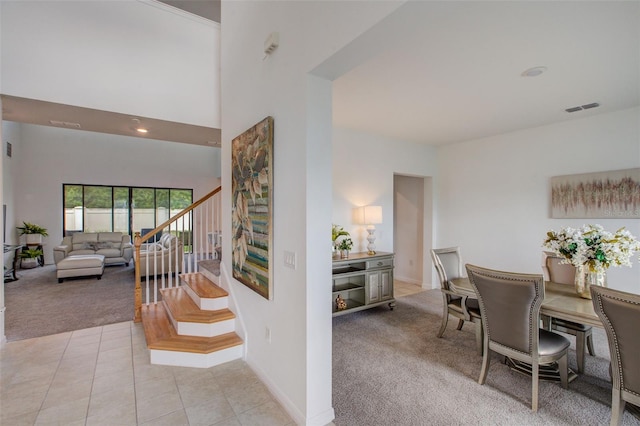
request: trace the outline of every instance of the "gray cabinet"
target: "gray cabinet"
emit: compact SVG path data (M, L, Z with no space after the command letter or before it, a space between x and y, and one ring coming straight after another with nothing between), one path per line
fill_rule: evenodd
M395 306L395 300L393 296L393 253L380 252L373 255L362 253L353 253L346 259L333 259L332 282L333 315L335 316L365 309L387 303L392 310ZM341 310L337 302L341 298L347 307Z

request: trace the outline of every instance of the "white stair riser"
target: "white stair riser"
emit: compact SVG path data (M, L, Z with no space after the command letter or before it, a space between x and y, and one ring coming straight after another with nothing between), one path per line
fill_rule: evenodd
M184 352L179 352L160 350L150 350L150 358L151 364L200 368L208 368L234 360L243 358L243 345L233 346L233 347L207 354L203 354Z
M235 330L235 318L210 324L201 323L181 322L179 321L173 325L179 335L188 336L212 337L236 331Z
M228 297L210 298L201 298L194 292L192 288L187 285L182 285L182 287L201 310L218 310L228 308Z
M235 331L235 318L230 319L213 323L198 323L179 321L174 318L170 309L169 309L164 301L162 301L166 312L169 317L172 324L178 335L205 337L211 337Z

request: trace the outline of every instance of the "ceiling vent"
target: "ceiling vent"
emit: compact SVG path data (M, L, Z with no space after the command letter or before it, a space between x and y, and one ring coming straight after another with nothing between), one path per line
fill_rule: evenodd
M81 127L80 123L69 122L54 120L49 120L49 123L54 126L71 128L80 129Z
M571 113L588 109L599 107L601 105L598 103L589 103L591 104L587 104L579 106L572 107L565 109L566 112Z

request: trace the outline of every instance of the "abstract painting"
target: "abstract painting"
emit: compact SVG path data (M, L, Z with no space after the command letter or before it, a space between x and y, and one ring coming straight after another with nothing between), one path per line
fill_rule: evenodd
M273 132L274 122L272 117L267 117L243 133L232 140L232 261L233 277L268 300L272 298L272 255L273 179Z
M640 218L640 168L553 177L551 177L551 217L556 218Z

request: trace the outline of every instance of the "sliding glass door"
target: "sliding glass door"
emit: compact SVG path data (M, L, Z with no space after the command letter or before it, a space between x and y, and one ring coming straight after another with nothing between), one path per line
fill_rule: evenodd
M192 189L151 188L145 187L123 187L73 184L63 184L63 208L64 234L68 235L74 232L119 232L128 233L132 235L136 232L143 233L161 224L193 203Z

